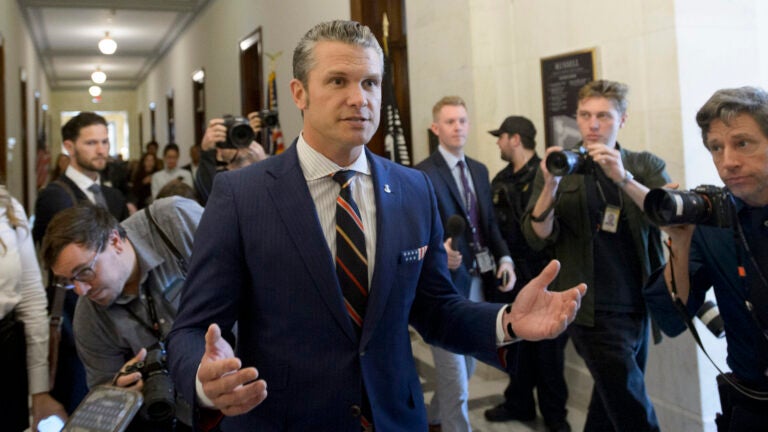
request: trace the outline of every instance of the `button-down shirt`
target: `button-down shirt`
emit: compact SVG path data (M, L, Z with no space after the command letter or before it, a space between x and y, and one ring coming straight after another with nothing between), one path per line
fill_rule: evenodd
M358 172L351 181L352 196L360 211L365 234L369 284L374 270L376 238L376 212L375 197L369 162L363 150L357 160L347 167L341 167L318 152L308 145L301 134L296 143L299 162L315 205L323 232L331 252L335 257L336 245L336 231L335 227L336 211L336 200L339 194L339 185L331 177L336 171L349 169Z
M89 177L76 169L71 165L66 168L65 175L74 182L81 191L87 196L88 200L95 204L96 204L95 197L93 193L89 188L94 184L100 185L100 178L97 174L96 180L93 180Z

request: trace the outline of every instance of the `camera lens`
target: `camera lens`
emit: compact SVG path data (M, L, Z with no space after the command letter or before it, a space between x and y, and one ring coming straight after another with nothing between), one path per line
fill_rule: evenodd
M548 171L555 176L561 176L571 174L578 172L585 158L581 153L566 150L564 151L553 152L548 155L545 162Z
M669 190L665 189L654 189L648 192L644 201L644 208L645 212L652 221L659 225L686 224L695 224L703 222L707 219L710 213L710 207L709 202L700 195L694 192Z
M145 400L144 403L145 409L144 414L147 419L154 421L165 421L174 417L175 413L175 406L174 387L170 376L165 371L156 373L145 380L145 386L143 391Z
M707 300L701 307L696 314L696 315L707 327L714 336L718 338L724 337L725 335L724 323L717 306L712 300Z
M229 134L230 140L235 147L239 148L248 147L254 139L255 135L252 129L249 124L238 124L230 127Z

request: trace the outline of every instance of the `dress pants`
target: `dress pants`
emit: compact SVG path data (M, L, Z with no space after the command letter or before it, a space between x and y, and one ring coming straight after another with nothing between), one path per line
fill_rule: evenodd
M609 432L660 431L653 406L647 394L644 379L649 340L649 319L645 313L628 313L597 310L595 314L594 327L572 324L567 331L578 353L584 360L594 380L594 385L584 430L586 432Z
M471 432L468 411L468 400L469 396L468 381L475 369L475 359L470 356L455 354L438 347L430 346L434 359L436 378L436 389L432 399L427 409L429 424L440 424L442 432ZM476 301L483 301L482 281L479 277L472 278L469 300Z
M508 369L510 381L504 392L505 399L504 406L510 412L521 418L535 417L536 408L533 393L536 388L539 409L546 424L556 424L564 422L567 416L566 404L568 397L568 391L564 376L564 349L568 339L567 332L554 339L533 342L523 341L516 343L509 347L508 360Z

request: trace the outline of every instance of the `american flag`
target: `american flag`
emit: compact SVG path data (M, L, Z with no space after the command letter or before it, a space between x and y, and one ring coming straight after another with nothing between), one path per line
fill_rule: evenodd
M269 110L275 112L275 115L277 122L274 126L270 127L267 134L270 140L266 148L274 154L281 154L284 150L284 143L279 121L279 117L277 116L278 106L277 96L276 75L275 71L273 69L268 76L268 97L267 106Z
M394 68L389 55L388 44L388 28L389 24L385 13L384 16L384 30L383 45L385 57L385 72L383 80L382 97L383 97L382 112L382 116L384 123L385 139L384 137L385 150L388 154L391 160L406 166L411 166L411 160L406 143L394 90Z

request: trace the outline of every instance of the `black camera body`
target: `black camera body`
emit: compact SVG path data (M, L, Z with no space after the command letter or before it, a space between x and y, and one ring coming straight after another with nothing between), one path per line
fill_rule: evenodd
M262 123L262 127L268 128L272 128L278 125L279 119L277 110L272 110L266 109L259 112L259 117Z
M644 200L644 211L654 223L661 226L679 224L694 224L725 228L732 226L734 208L729 191L726 189L710 185L701 185L689 191L680 191L660 188L649 191Z
M588 155L584 146L577 149L571 150L564 150L550 153L547 157L545 162L547 170L554 176L561 176L573 174L589 174L592 167L591 159Z
M167 356L164 344L159 342L147 348L145 360L126 367L125 373L141 372L144 383L142 392L144 400L140 413L144 419L155 422L162 422L172 419L176 412L175 389L167 367Z
M227 114L222 116L224 121L224 125L227 129L226 141L221 141L216 143L216 147L226 149L248 148L255 139L255 134L247 119L243 117L237 117Z

